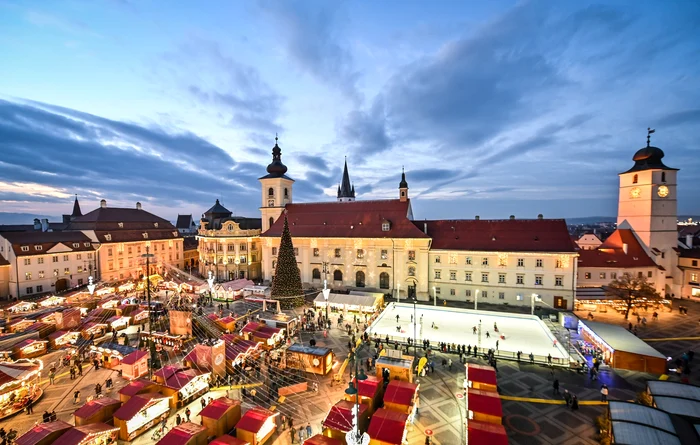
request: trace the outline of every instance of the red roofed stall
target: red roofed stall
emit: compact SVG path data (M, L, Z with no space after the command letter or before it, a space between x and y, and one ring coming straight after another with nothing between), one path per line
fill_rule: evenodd
M374 412L381 397L384 388L382 380L375 376L367 376L367 379L359 382L358 392L359 402L368 406L370 415ZM351 395L345 394L344 399L355 404L356 397L355 395ZM357 385L357 380L353 378L353 383Z
M256 342L261 342L264 349L271 349L278 345L284 338L284 329L268 326L263 323L248 322L241 331L241 335L243 335L246 340L250 340Z
M48 341L44 340L30 339L26 339L14 345L13 350L13 355L15 359L25 359L37 357L44 355L47 351Z
M128 380L132 380L148 374L148 361L150 354L148 351L139 350L129 354L121 360L122 377Z
M76 342L80 336L80 332L70 331L64 331L60 330L53 333L48 336L49 346L53 349L58 349L64 346L67 346Z
M345 445L345 440L341 440L329 437L319 434L305 440L303 445Z
M156 392L160 389L160 385L154 382L144 379L139 379L132 381L118 391L120 402L126 402L132 397L136 395L151 392Z
M173 428L162 438L156 443L160 445L207 445L207 429L206 427L189 422L185 422Z
M508 445L508 439L507 434L503 425L481 422L469 419L467 427L469 444L473 444L504 445Z
M334 405L330 410L328 414L322 423L324 435L340 440L344 440L346 433L352 429L353 412L355 403L345 400L341 400ZM364 404L359 404L358 420L359 426L361 430L366 430L369 423L369 407Z
M55 421L53 422L41 423L37 424L15 440L15 445L49 445L55 442L60 436L73 427L74 426L62 421Z
M88 425L75 427L68 430L55 441L53 445L106 445L116 443L118 428L102 423L95 423Z
M261 445L271 437L276 429L275 417L279 414L260 407L255 407L247 410L236 425L236 433L237 437L248 442L252 445Z
M209 431L209 436L220 436L234 428L241 418L241 401L222 397L211 402L203 409L199 413L202 423Z
M114 413L114 425L119 428L119 437L121 440L130 441L147 431L150 428L160 422L161 418L168 415L170 410L169 397L158 393L135 394Z
M380 408L375 413L372 417L367 432L370 437L369 445L400 445L404 442L407 433L406 426L408 419L408 415L403 413Z
M490 366L467 363L466 368L466 375L464 385L465 389L470 388L487 391L497 391L497 377L495 369Z
M468 389L467 394L468 417L471 422L472 419L478 421L496 424L501 424L503 415L501 401L499 394L495 392L472 389Z
M392 380L386 387L383 399L384 407L389 410L407 414L411 414L414 409L415 402L418 395L418 385L413 383L397 380Z
M213 440L209 445L250 445L250 442L228 435L223 435Z
M76 426L81 426L96 423L112 423L113 415L122 405L121 401L107 397L103 397L91 400L74 412L75 422Z
M209 381L211 374L210 372L205 372L195 369L189 369L176 372L169 376L162 385L161 392L165 395L171 397L171 408L179 408L185 406L195 399L209 390Z

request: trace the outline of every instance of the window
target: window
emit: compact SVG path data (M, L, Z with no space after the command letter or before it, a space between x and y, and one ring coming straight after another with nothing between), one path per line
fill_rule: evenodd
M617 279L617 272L611 272L610 275L611 279Z
M520 274L516 275L516 284L524 284L524 276L523 274Z
M277 247L272 247L272 253L273 257L275 255L277 255Z
M132 253L132 246L128 246L128 254L131 255Z
M389 274L385 272L382 272L379 277L380 288L383 289L389 289Z
M54 277L58 277L59 273L59 269L54 269L53 273Z
M409 261L415 261L415 251L413 250L409 250L408 253L408 257Z
M383 222L382 225L382 231L386 231L385 232L390 230L390 223L386 222Z
M105 240L107 241L111 241L112 237L111 238L111 234L106 234L105 236Z
M472 258L470 257L466 257L465 264L468 265L472 265Z
M465 281L471 282L472 280L472 272L465 272Z
M381 256L380 254L381 259L385 260L388 259L388 250L384 249L382 250L381 251Z
M70 268L64 268L64 274L66 275L70 275Z
M256 250L256 245L253 241L251 244L251 250Z
M90 243L89 242L85 242L84 245L84 247L90 247Z
M516 297L516 300L519 301L523 301L523 296L520 294L519 293Z
M297 256L299 255L299 251L298 248L293 248L294 255Z
M435 269L434 274L435 279L441 279L441 270L436 270Z
M692 260L691 264L692 264L693 267L697 267L698 265L698 261L696 260Z
M269 188L268 191L268 195L269 197L273 197L274 195L274 190L273 188Z
M341 250L340 248L336 248L335 250L334 248L334 257L337 258L341 258Z
M41 245L36 245L34 246L36 251L41 251L43 250L43 246Z
M638 273L638 278L643 278L643 273L644 272L640 271Z
M587 272L584 274L584 278L587 279L591 279L591 273L589 272Z
M257 263L257 256L254 254L252 254L251 257L251 262L255 263L256 261Z
M666 182L666 174L667 173L663 172L661 174L661 182Z
M277 264L276 260L273 260L272 263L272 268L274 269L276 268L276 264Z
M524 259L522 258L518 258L517 263L517 267L524 267Z
M29 258L24 258L24 265L27 266L31 265L31 259Z
M227 251L233 251L235 250L235 246L232 244L228 244L227 247ZM220 251L223 249L219 249Z
M269 226L271 227L274 223L274 219L275 218L271 217L269 219Z
M247 256L245 255L241 255L239 258L240 265L241 264L247 264Z
M39 271L38 274L38 278L44 278L45 274L43 270L41 271Z
M499 294L498 298L502 300L505 299L505 293L503 292L499 292Z
M63 261L65 262L69 261L69 255L63 255Z
M650 278L652 278L653 274L653 272L652 271L648 271L647 273L647 277Z
M541 259L536 259L536 267L540 268L543 267L543 260Z
M440 287L436 287L435 290L435 295L440 295L441 293L441 289Z
M441 263L441 257L439 256L435 256L435 263Z
M561 259L557 259L555 264L555 268L560 269L558 268L562 268L562 263Z
M638 176L636 173L633 177L633 181L632 182L633 184L637 184L638 182Z
M314 268L312 272L312 279L319 280L321 279L321 273L319 269L318 268Z
M76 260L80 260L82 259L82 255L80 254L76 254Z
M698 282L698 274L696 273L691 273L690 277L690 281L693 282Z
M76 281L78 281L78 285L80 286L84 284L84 280L81 278Z
M665 257L665 252L661 252L661 258L664 259Z
M133 261L134 260L130 259L128 261L128 266L129 268L133 267Z
M488 266L488 259L487 257L483 257L482 260L482 266Z
M488 273L482 273L481 276L481 282L487 283L488 281Z
M287 198L288 196L288 189L286 188L284 188L284 197Z
M450 271L450 280L456 280L456 271Z
M356 281L355 286L358 287L365 287L365 273L362 271L357 271L356 274Z
M21 246L21 251L25 252L29 251L29 246Z
M141 247L139 244L137 247L137 254L140 254L141 252Z
M535 285L542 285L543 281L543 276L541 275L536 275L535 278Z
M465 296L467 297L471 297L471 291L472 290L468 289L466 290L465 291Z
M563 286L563 277L561 276L556 276L555 279L555 286Z
M36 288L36 292L39 293L43 292L43 285L38 285Z
M112 248L108 248L108 252L107 250L108 256L113 256L113 250Z
M25 275L25 280L31 280L32 278L32 273L30 272L26 272Z
M343 280L343 276L342 271L338 270L335 270L333 273L333 277L334 281L341 281Z
M77 273L82 273L83 271L83 266L79 266L81 265L77 266Z
M606 279L606 273L604 272L600 272L599 277L601 279Z
M408 276L415 276L415 267L412 267L412 266L408 268Z
M505 284L506 280L506 274L499 273L498 276L498 283L503 284Z
M319 257L320 253L318 248L313 248L313 256L315 257Z
M453 289L450 289L450 294L451 296L455 296L455 289L451 288Z
M26 294L32 294L33 292L33 287L27 287L26 290Z
M359 259L363 259L364 257L364 250L362 249L357 249L356 252L356 258Z
M239 245L239 251L243 252L247 251L247 245L243 243Z
M451 264L457 264L457 254L450 254L448 257L448 263Z
M80 246L80 244L78 243L74 243L72 244L73 248L79 248Z

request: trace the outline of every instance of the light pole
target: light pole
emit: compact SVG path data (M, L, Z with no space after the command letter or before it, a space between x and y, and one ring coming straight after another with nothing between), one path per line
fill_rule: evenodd
M344 393L351 396L355 395L355 403L353 411L353 426L351 430L346 433L346 443L349 445L368 445L370 440L368 433L361 433L359 429L359 382L366 380L367 376L361 368L358 374L358 366L359 360L358 353L362 346L362 345L352 353L355 361L355 380L357 383L357 388L351 380L348 387Z
M434 285L432 288L434 299L434 306L438 305L437 304L436 288Z
M235 278L236 280L239 279L239 269L240 259L238 258L237 257L234 261L235 266L236 270L236 276Z
M330 292L331 290L327 288L327 280L324 279L324 287L322 291L323 295L326 305L326 324L328 323L329 317L329 301L328 303Z
M541 301L541 299L538 294L533 293L531 296L531 315L534 315L535 303L535 301Z
M141 255L141 257L146 259L146 272L145 276L147 295L147 302L149 314L149 337L148 341L150 357L149 376L149 380L152 380L153 370L155 367L160 368L160 363L156 356L155 345L152 338L153 313L153 309L151 305L150 278L150 259L154 257L155 255L149 253L149 246L146 246L146 253Z
M474 310L476 311L478 307L478 298L480 290L476 288L475 293Z
M413 342L414 350L414 357L417 357L417 343L416 345L417 339L417 313L416 309L417 301L417 297L413 298L414 312L413 318L414 330Z
M210 271L208 273L207 284L208 282L209 290L209 296L211 300L212 298L213 289L214 279L215 281L213 274L210 269Z
M91 297L93 296L96 286L93 282L93 277L91 276L89 276L88 281L89 282L87 287Z

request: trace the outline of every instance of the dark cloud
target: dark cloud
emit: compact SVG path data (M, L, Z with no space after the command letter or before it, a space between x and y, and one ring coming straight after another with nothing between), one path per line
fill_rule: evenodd
M692 110L688 110L671 113L661 118L656 120L656 124L661 127L662 126L672 127L673 126L688 124L700 124L700 109L694 109Z
M378 96L369 110L364 111L360 109L351 111L341 125L340 132L341 142L351 148L358 155L356 159L357 163L365 161L367 156L383 152L391 148L392 142L388 132L386 115L384 103L380 95Z
M413 182L422 182L426 181L431 182L437 180L449 178L453 177L459 174L460 171L435 168L427 168L425 169L413 170L406 172L407 179Z
M328 171L329 169L328 163L319 155L296 155L294 159L307 167L307 168L314 169L320 171Z
M361 95L357 90L357 83L360 77L359 72L355 69L352 55L348 47L338 35L339 25L343 22L335 18L340 12L336 2L285 1L261 1L262 8L275 22L275 31L280 33L279 40L283 44L288 55L299 67L321 82L338 89L346 96L357 103L361 102Z

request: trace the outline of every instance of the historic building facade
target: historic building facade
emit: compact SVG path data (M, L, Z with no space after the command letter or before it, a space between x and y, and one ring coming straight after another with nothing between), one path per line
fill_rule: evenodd
M262 255L260 249L260 238L262 220L255 218L233 217L232 212L222 206L217 199L215 204L203 214L197 236L199 257L198 265L200 274L207 277L210 270L218 281L228 281L244 278L252 280L260 280ZM274 199L279 195L284 196L284 187L275 187L271 196L266 189L266 194Z

